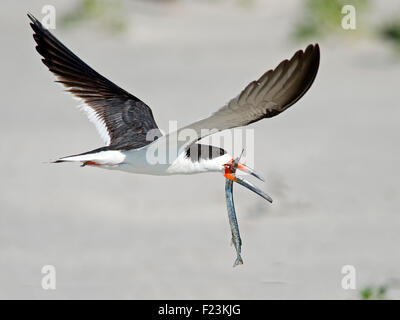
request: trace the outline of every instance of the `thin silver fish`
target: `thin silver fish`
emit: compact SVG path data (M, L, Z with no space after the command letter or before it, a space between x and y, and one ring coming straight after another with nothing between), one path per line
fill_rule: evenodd
M272 203L272 198L256 187L252 184L245 180L239 177L236 177L236 170L239 164L239 161L243 153L243 150L241 155L232 161L232 162L228 168L230 173L233 175L233 180L226 178L225 187L225 194L227 206L228 216L231 230L232 238L232 243L235 247L237 255L236 259L232 267L243 264L243 260L241 256L241 251L242 241L240 235L238 223L234 204L233 195L233 182L236 182L244 186L259 195L266 200ZM253 169L249 169L252 175L264 181L259 175L254 173Z

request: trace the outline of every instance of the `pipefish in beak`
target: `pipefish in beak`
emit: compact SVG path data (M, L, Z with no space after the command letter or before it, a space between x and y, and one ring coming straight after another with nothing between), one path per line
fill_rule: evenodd
M256 187L247 181L243 179L236 176L236 171L239 165L244 166L239 161L244 151L242 151L241 155L225 166L225 194L228 214L229 222L231 230L232 238L232 243L235 247L236 253L237 255L233 267L243 264L243 260L241 256L241 250L242 242L241 238L234 204L233 195L233 182L236 182L244 186L259 195L266 200L272 203L272 198ZM257 177L259 176L252 174Z
M233 181L229 179L226 179L225 186L225 192L229 221L231 230L232 238L232 242L234 245L236 250L237 256L233 266L234 267L238 265L243 264L243 260L241 256L241 247L242 243L240 235L238 223L235 210L233 198Z

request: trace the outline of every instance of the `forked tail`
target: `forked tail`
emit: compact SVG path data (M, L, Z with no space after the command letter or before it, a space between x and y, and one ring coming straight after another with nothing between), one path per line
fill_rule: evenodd
M53 163L70 162L81 162L83 166L90 165L97 166L101 166L103 165L108 166L112 166L120 164L124 161L125 155L121 152L117 150L106 150L102 149L97 149L90 152L69 156L63 157L53 161Z

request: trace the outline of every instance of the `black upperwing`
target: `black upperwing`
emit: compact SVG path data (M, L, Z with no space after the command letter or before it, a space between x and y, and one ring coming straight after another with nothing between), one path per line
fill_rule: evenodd
M95 71L74 54L46 29L42 25L34 16L28 13L34 33L33 37L37 44L36 49L43 58L42 61L48 68L67 89L66 90L82 100L84 104L82 108L96 127L110 149L134 149L142 147L152 142L146 139L147 133L151 130L155 130L152 135L153 139L162 135L155 121L151 110L144 102L116 85Z

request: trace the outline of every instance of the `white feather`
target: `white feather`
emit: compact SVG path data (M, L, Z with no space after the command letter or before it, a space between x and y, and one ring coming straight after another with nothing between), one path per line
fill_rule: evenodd
M75 100L79 102L77 108L82 111L87 115L89 121L94 124L95 127L101 138L104 142L106 146L110 145L111 139L111 138L105 123L103 119L95 112L93 108L92 108L80 98L74 95L68 91L72 87L67 87L58 83L64 90L66 94L70 95Z
M190 174L206 172L219 172L225 170L223 165L227 163L232 160L232 156L225 154L219 157L211 159L200 159L200 161L192 161L187 157L183 151L178 157L166 170L166 174Z
M124 161L126 157L124 153L116 150L112 150L108 151L103 151L95 153L87 154L83 155L71 156L59 159L63 161L78 162L92 161L95 162L101 165L111 165L111 166L120 164Z
M100 136L103 140L106 145L110 145L110 136L105 123L104 121L90 106L83 102L79 105L78 106L79 109L85 112L90 122L94 124Z

